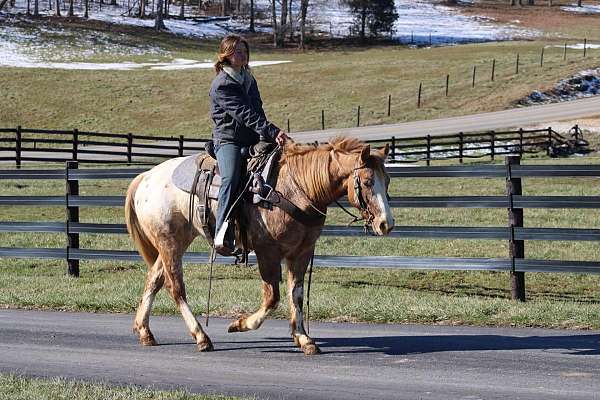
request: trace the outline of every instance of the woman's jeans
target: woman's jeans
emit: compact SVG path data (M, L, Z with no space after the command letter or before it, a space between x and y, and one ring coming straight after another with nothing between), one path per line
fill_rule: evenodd
M241 147L237 144L233 143L225 143L218 146L216 153L217 161L221 178L221 184L219 192L219 200L216 218L216 225L215 236L217 235L227 216L228 211L235 199L240 181L242 162L240 151Z

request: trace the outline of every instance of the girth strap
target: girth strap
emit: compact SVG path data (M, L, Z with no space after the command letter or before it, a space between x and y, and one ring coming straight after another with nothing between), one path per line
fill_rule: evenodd
M273 189L263 198L265 200L274 206L281 209L297 221L307 226L311 227L323 225L325 220L325 215L310 214L297 207L297 206L286 198L279 192Z

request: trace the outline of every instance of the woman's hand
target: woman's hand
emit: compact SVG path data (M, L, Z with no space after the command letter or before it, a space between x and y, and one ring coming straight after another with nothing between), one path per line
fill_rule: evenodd
M281 146L285 145L286 141L290 139L289 137L284 131L280 130L275 139L276 143L280 145Z

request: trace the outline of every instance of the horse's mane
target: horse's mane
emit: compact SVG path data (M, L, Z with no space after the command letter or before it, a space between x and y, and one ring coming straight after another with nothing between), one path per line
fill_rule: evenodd
M287 164L289 172L311 199L315 201L324 201L331 200L332 196L332 186L329 167L331 152L350 154L360 154L365 145L358 139L346 137L337 137L324 144L301 144L293 143L290 145L286 146L281 161L281 165Z

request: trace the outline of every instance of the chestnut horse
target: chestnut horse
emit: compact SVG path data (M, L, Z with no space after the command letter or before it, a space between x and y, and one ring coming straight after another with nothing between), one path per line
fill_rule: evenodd
M138 308L133 327L142 345L152 346L157 343L149 327L149 318L153 301L157 292L165 285L182 315L199 351L211 351L213 345L189 307L183 280L182 259L184 253L195 237L203 232L195 217L192 225L188 223L189 195L172 185L171 175L184 158L176 158L164 162L134 178L128 189L125 208L127 228L137 248L148 266L144 291ZM388 145L383 149L371 151L370 147L353 138L337 138L324 145L287 144L279 163L276 191L307 214L325 215L328 205L344 195L348 195L349 202L368 220L374 233L378 235L386 235L393 229L394 221L388 202L387 189L390 181L383 164L388 154ZM277 307L280 299L279 284L282 259L286 264L292 340L307 355L319 353L319 348L305 330L303 322L303 290L304 276L324 224L307 226L293 218L280 208L267 209L244 204L241 211L248 222L247 230L248 246L255 251L263 289L263 301L259 309L251 315L242 316L229 325L229 332L242 332L259 328L269 313Z

